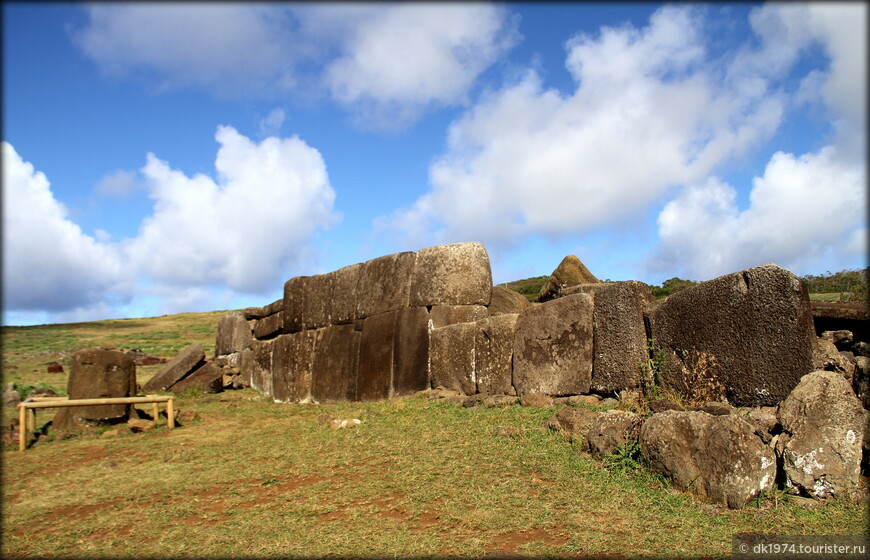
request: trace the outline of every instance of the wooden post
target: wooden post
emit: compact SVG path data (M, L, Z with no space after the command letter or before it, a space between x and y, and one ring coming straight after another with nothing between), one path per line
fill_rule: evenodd
M157 402L152 403L152 415L155 426L158 420L159 412L159 406Z
M19 450L22 451L26 448L26 421L27 409L20 403L18 404L19 412Z
M169 429L174 429L174 399L170 398L167 402L166 406L167 412L167 420Z

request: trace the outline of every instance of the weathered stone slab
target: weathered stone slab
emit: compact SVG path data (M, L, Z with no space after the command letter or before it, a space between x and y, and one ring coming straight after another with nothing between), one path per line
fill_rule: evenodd
M690 398L694 397L699 383L708 386L721 385L729 402L736 406L759 406L776 404L786 397L797 384L802 376L813 369L813 349L816 343L806 286L797 276L771 263L723 276L680 291L651 306L648 314L655 348L664 350L666 355L661 378L666 387Z
M676 411L671 410L652 415L641 427L639 440L642 453L653 470L671 479L676 487L693 492L717 502L725 503L731 508L741 508L761 492L772 488L776 477L776 459L772 449L757 437L752 426L744 419L736 415L715 416L702 412Z
M598 291L616 283L614 282L599 282L595 283L585 283L566 287L560 291L558 297L563 297L580 293L586 293L594 296Z
M180 379L199 366L205 359L205 354L203 349L198 343L194 343L183 350L174 358L168 362L157 374L143 386L143 392L165 391Z
M476 394L475 360L474 343L477 326L473 323L459 323L435 329L430 332L430 369L433 387L442 386L447 389L456 390L465 395Z
M255 340L252 344L251 353L246 361L246 352L242 353L242 374L248 382L250 387L265 395L272 396L272 365L273 347L274 339L265 341Z
M356 305L357 285L362 264L354 264L328 273L309 277L304 284L303 309L303 327L307 329L336 325L352 323L356 317Z
M318 328L315 346L314 364L312 370L312 399L318 402L352 401L356 399L358 362L361 332L354 330L354 324Z
M247 322L240 312L231 312L222 316L219 320L216 335L215 356L228 355L236 352L240 352L249 346L253 338Z
M468 242L432 247L421 250L417 253L416 265L411 284L410 306L457 305L489 305L491 296L492 282L490 263L488 255L482 244L475 242Z
M390 311L368 317L364 320L360 343L357 383L357 401L372 401L390 398L393 379L394 354L393 347L398 311Z
M588 393L590 388L593 358L593 297L587 294L578 294L547 302L530 308L520 314L517 320L513 351L513 384L519 394L538 393L556 396Z
M575 255L567 255L553 272L548 280L541 288L538 299L542 303L556 298L560 296L561 291L568 287L582 284L597 283L599 281Z
M207 362L170 387L170 390L176 394L195 387L204 393L214 393L221 392L223 388L222 378L223 374L221 368L212 362Z
M398 310L409 307L411 282L417 257L415 252L404 252L384 256L364 262L359 273L356 313L358 318L364 318L389 311Z
M284 305L283 298L281 298L269 304L263 308L265 312L265 316L274 315L274 314L283 312Z
M491 299L488 308L489 315L493 316L508 313L519 313L533 305L526 297L519 293L503 286L498 285L492 287Z
M311 277L303 276L300 276L289 279L284 285L283 310L283 329L285 333L299 332L305 328L303 318L305 303L306 285Z
M476 322L476 329L474 346L475 350L475 364L477 384L477 392L495 395L510 395L512 384L513 343L518 314L509 313L487 318Z
M607 410L596 417L589 425L585 435L591 454L595 457L599 458L616 453L621 446L637 440L643 419L640 415L624 410Z
M603 289L595 291L594 297L594 353L591 389L601 393L617 392L640 387L644 379L648 357L648 345L643 313L645 307L653 300L649 286L636 280L609 284Z
M242 310L242 315L245 320L255 320L260 319L269 315L264 307L249 307Z
M428 388L430 383L429 370L429 331L428 327L429 313L425 307L399 309L394 333L393 346L394 363L393 370L393 396L400 396L411 395L418 391Z
M272 365L272 396L275 401L289 403L301 403L311 401L312 374L317 334L315 330L307 330L296 333L284 334L275 339L273 344Z
M838 372L816 371L805 376L779 407L778 415L783 431L776 445L777 454L781 456L786 479L786 486L816 498L835 497L853 497L858 485L862 455L862 443L866 429L862 406L849 384Z
M256 321L253 333L253 335L258 339L270 338L282 333L283 327L283 313L274 313L276 314L269 315Z
M136 396L136 372L134 359L125 353L102 349L84 349L73 354L67 387L68 399L109 398ZM130 405L124 404L72 407L70 414L75 417L90 420L111 420L128 417Z
M437 305L432 307L429 313L432 328L439 328L450 325L460 323L473 322L488 317L489 313L486 307L481 305Z

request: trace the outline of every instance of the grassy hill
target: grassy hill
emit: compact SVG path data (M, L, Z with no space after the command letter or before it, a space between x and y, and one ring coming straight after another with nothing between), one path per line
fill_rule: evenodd
M593 460L563 434L540 427L557 410L519 407L465 408L418 397L381 402L320 405L276 404L251 389L212 395L183 394L177 406L201 416L170 432L162 423L151 432L104 437L105 429L71 439L40 442L22 453L13 445L4 446L2 544L4 557L42 556L115 557L351 556L378 557L441 556L480 557L500 550L536 556L583 555L689 557L730 555L732 534L760 531L775 534L860 534L866 531L866 508L845 502L809 503L775 491L740 511L728 510L676 490L625 455L606 461ZM221 312L61 325L2 328L4 379L66 387L66 374L45 374L45 362L66 360L75 348L98 346L141 349L168 358L188 343L198 342L212 352L215 327ZM354 429L330 430L317 420L322 413L363 420ZM51 410L39 412L36 425L43 426L54 414ZM154 372L138 368L140 383ZM500 428L509 428L507 438L493 435ZM15 411L5 409L4 424Z

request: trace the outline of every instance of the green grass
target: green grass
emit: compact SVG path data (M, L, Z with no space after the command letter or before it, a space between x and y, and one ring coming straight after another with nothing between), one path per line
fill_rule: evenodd
M171 431L161 424L151 432L104 438L94 435L42 442L21 453L12 445L4 447L2 557L82 556L87 557L206 557L443 556L480 557L493 551L508 551L540 557L574 555L729 557L733 533L762 532L778 534L856 534L865 532L867 519L864 507L844 502L821 503L810 508L776 492L739 511L725 509L673 488L639 464L635 448L626 448L617 456L601 462L586 455L563 434L540 428L557 409L511 407L470 409L417 397L383 402L312 405L277 404L249 389L213 395L181 394L177 407L197 411L202 418ZM213 344L213 327L221 313L76 325L5 329L2 336L16 336L11 363L22 363L22 354L67 350L67 346L116 344L144 348L152 333L174 333L171 342ZM330 430L316 419L323 412L363 420L355 429ZM518 429L516 437L494 437L499 427ZM55 410L41 410L36 424L47 424ZM27 378L45 383L50 374L35 372Z
M812 301L832 301L836 302L840 301L843 294L844 293L836 292L834 293L810 293L808 298Z

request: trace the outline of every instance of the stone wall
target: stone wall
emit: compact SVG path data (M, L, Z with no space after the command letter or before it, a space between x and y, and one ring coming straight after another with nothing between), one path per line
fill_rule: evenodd
M389 255L320 275L290 278L284 285L284 297L262 308L250 308L220 319L215 355L237 356L241 372L252 387L280 402L371 401L406 395L438 386L468 394L569 396L591 394L614 396L626 391L642 391L654 384L692 399L700 397L723 398L736 406L759 406L779 403L812 368L816 342L807 292L799 278L775 265L765 265L713 279L654 303L648 285L635 281L568 285L548 301L535 305L505 297L492 285L489 257L480 243L460 243ZM649 359L659 355L658 371L650 371Z

